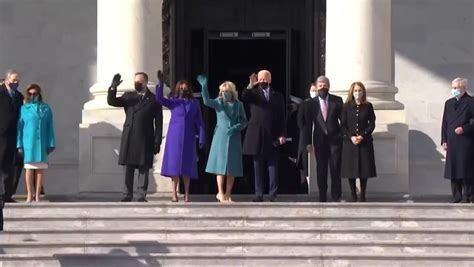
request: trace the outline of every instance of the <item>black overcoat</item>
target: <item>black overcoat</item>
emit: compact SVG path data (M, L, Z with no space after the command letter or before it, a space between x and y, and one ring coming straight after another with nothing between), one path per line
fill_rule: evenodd
M116 96L117 90L109 89L107 101L109 105L117 107L123 107L126 115L121 140L119 159L118 163L121 165L130 165L141 166L151 168L153 164L154 152L154 147L161 145L162 137L162 126L163 122L162 107L155 100L155 95L147 89L147 91L141 101L136 91L130 92L126 92L120 97Z
M23 103L24 98L22 94L18 91L16 91L13 100L10 96L5 85L1 83L0 88L0 167L7 171L6 168L10 168L13 167L14 157L16 154L17 127L20 110Z
M455 98L451 98L445 102L444 112L442 122L441 144L447 143L447 147L445 169L444 177L447 179L474 179L474 98L466 94L461 97L459 101ZM455 132L456 127L463 127L464 134L458 136Z
M353 102L345 104L341 116L341 126L343 134L342 164L341 171L341 176L345 178L365 178L376 177L376 169L373 142L372 134L375 128L375 123L376 117L372 104L367 102L360 105L357 105L353 100ZM351 140L351 136L361 135L363 138L362 142L357 145L354 145Z
M242 96L242 101L250 106L250 119L247 128L243 145L243 155L261 155L267 158L272 158L278 155L278 138L285 135L285 107L283 95L272 88L270 90L270 101L266 100L263 90L259 88L255 88L251 89L244 89Z

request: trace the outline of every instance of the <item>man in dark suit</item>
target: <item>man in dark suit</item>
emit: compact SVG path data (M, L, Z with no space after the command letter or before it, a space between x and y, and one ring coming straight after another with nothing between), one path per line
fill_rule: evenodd
M342 112L343 102L342 98L331 94L329 94L330 82L328 78L324 76L319 76L315 83L318 93L318 97L311 99L304 107L304 115L307 122L304 126L304 137L307 148L310 153L314 152L316 157L317 165L317 179L319 191L319 198L320 202L327 202L327 189L328 163L331 174L331 196L333 201L338 202L341 200L341 178L340 174L341 170L342 136L341 132L340 121Z
M18 72L11 70L7 72L5 79L0 86L0 230L3 230L3 208L5 202L14 202L12 196L16 189L15 184L18 184L14 176L15 162L18 152L16 148L17 130L17 125L20 109L23 103L23 95L17 90L20 80Z
M468 81L464 78L457 78L452 81L452 90L451 92L453 97L445 102L444 112L442 122L442 131L441 142L443 147L446 152L446 160L444 177L451 180L452 198L452 202L457 203L462 201L468 203L474 201L474 187L473 189L474 178L474 98L468 95L466 91Z
M18 72L13 70L9 70L6 75L5 79L0 86L0 158L1 174L4 178L5 202L15 202L12 197L16 191L23 166L23 158L16 148L17 128L17 124L21 107L23 103L24 96L18 91L18 87L20 79Z
M275 90L271 86L271 73L266 70L262 70L257 73L251 74L248 88L242 92L242 100L250 106L251 117L247 127L243 148L243 154L253 156L254 160L255 186L255 195L254 202L262 202L264 191L264 178L265 168L268 168L270 188L269 189L270 201L275 201L278 193L278 169L279 145L285 144L285 107L283 95Z
M131 92L126 92L121 96L117 98L117 88L122 82L120 74L115 75L109 88L107 100L109 105L117 107L123 107L126 115L126 117L123 129L118 163L125 166L125 175L124 198L120 201L125 202L130 202L133 198L133 185L135 169L138 169L138 194L139 192L138 202L147 202L146 197L149 175L149 169L152 168L154 156L159 153L162 139L162 128L163 118L161 105L155 102L155 95L147 88L148 80L148 75L142 71L135 74L134 82L135 91Z

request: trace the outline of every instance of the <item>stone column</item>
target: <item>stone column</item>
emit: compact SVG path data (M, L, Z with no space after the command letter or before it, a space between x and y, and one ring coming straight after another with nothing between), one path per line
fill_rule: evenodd
M394 83L394 55L392 47L391 10L391 0L332 0L327 2L326 55L326 74L331 82L331 92L341 96L345 100L350 84L355 81L362 81L367 89L368 100L373 104L376 110L377 126L374 135L374 142L378 175L378 179L371 180L369 184L369 192L409 192L408 169L408 128L403 104L397 101L395 97L398 90ZM348 184L343 182L344 187Z
M140 71L148 73L150 82L148 87L154 91L155 74L157 69L162 67L162 51L161 44L162 28L161 1L151 0L98 0L97 28L97 83L90 88L91 100L84 105L80 127L79 192L118 192L122 190L123 184L123 168L117 164L121 132L125 116L122 108L115 108L108 105L106 100L108 87L114 74L120 73L124 82L120 85L118 95L128 90L133 90L134 73ZM158 170L160 169L161 159L159 155L156 159L154 175L150 179L149 191L156 191L157 183L165 180L159 178ZM158 186L160 190L168 190L168 186ZM167 113L163 111L166 118Z

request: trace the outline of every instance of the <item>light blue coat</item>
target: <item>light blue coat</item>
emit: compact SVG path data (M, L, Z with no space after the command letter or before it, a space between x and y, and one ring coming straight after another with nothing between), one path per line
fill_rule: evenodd
M247 124L247 120L244 108L240 101L236 101L232 105L224 101L220 98L210 99L207 86L204 86L202 90L202 96L204 104L216 110L217 122L214 132L211 148L206 168L206 172L215 174L226 175L237 177L243 176L241 137L241 130L245 128Z
M17 148L23 149L24 155L24 163L32 163L37 162L48 163L48 150L51 151L56 147L53 123L53 118L52 111L48 104L41 102L29 103L23 105L21 109L18 125Z

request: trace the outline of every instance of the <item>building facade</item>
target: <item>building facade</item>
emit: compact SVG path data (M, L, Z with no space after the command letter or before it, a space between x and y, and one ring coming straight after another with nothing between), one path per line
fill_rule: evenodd
M450 194L449 183L443 179L444 154L440 146L440 125L444 102L449 96L450 82L456 75L474 79L474 2L467 0L334 0L329 1L311 0L285 1L253 0L240 1L184 0L169 1L153 0L0 0L0 72L14 67L21 73L21 88L33 82L41 85L54 112L58 146L52 157L45 183L48 194L75 194L83 192L117 192L122 190L123 170L117 165L118 147L124 115L122 110L109 107L106 103L106 90L114 73L121 73L124 80L121 90L133 89L133 72L142 71L149 73L152 89L156 69L164 69L170 84L181 78L193 79L200 72L210 74L211 87L223 79L235 80L238 85L246 82L249 70L270 66L276 78L274 83L287 97L291 94L303 97L310 82L322 72L331 79L331 91L344 97L351 82L361 80L367 85L370 98L376 108L377 126L374 136L379 177L372 183L370 191L408 193L417 195ZM169 191L168 180L159 175L161 158L158 154L149 191ZM263 63L252 61L257 55ZM254 56L245 58L245 51ZM165 119L170 114L165 110Z

